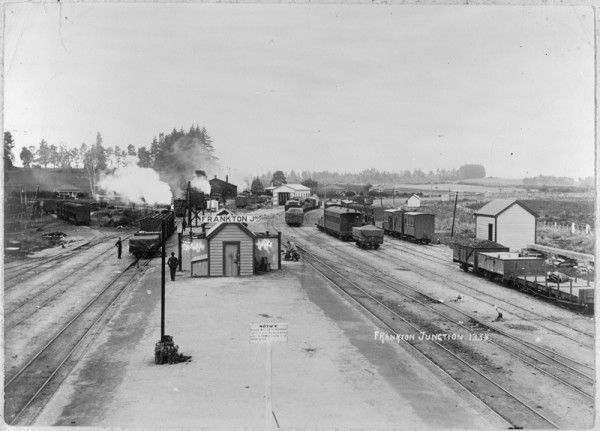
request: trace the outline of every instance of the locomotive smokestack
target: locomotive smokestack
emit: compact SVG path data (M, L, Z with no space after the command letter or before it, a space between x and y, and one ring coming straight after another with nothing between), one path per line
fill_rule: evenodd
M226 183L228 183L228 175L226 175Z

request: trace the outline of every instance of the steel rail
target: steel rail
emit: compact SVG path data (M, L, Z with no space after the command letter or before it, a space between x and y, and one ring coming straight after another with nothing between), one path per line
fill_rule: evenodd
M139 261L135 260L125 270L108 282L106 286L82 308L80 312L64 325L62 329L13 376L4 384L5 396L5 417L8 424L13 424L33 402L39 393L43 390L60 368L70 357L93 327L96 322L101 319L106 312L135 278L138 273L133 273L129 280L125 281L122 287L118 289L115 295L110 302L101 309L91 325L80 334L73 347L67 352L65 356L44 381L36 390L35 394L28 399L24 406L16 406L17 411L13 413L11 418L7 413L11 396L11 387L18 383L21 377L27 378L26 371L35 366L36 361L57 342L60 341L61 336L79 320L84 317L86 312L101 299L110 288L133 267L138 265ZM24 385L17 385L16 390L23 389ZM151 259L149 259L143 266L147 266Z

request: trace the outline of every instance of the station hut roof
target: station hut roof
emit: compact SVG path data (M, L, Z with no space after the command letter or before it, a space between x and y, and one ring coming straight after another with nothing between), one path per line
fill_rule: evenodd
M274 190L277 190L281 188L287 188L296 191L310 191L310 188L300 184L295 183L287 184L288 183L280 185L280 186L275 188Z
M496 217L507 210L514 205L520 206L525 210L530 213L537 218L538 214L533 211L520 201L513 199L496 199L483 206L482 208L475 212L475 215L487 216Z

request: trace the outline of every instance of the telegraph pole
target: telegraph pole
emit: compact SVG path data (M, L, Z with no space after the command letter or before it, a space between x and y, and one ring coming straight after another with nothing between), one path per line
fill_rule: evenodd
M161 222L161 255L162 259L161 266L162 267L161 274L161 342L165 342L165 283L165 262L166 252L165 248L166 244L165 237L165 223L164 218Z

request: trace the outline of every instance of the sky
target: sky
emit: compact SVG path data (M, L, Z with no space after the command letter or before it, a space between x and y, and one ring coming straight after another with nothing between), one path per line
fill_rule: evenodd
M466 163L483 164L489 177L517 178L550 175L578 178L594 175L594 23L592 8L567 6L463 6L343 4L91 3L18 3L6 5L4 36L4 129L12 133L17 166L21 146L38 146L42 138L50 144L78 147L83 143L93 144L99 131L105 146L149 146L155 136L195 125L208 129L223 173L237 179L277 170L355 172L373 168L384 171L455 169Z

